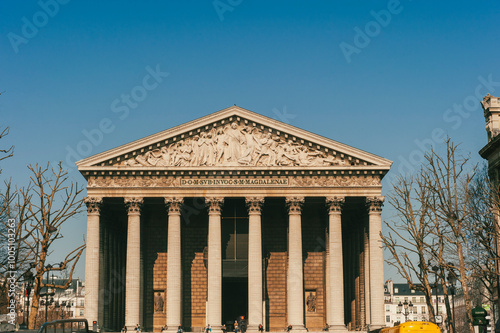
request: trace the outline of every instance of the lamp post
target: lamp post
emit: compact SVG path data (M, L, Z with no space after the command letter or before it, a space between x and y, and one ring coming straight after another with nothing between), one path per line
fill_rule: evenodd
M24 274L24 282L25 286L23 294L24 296L24 300L23 323L20 325L24 328L28 327L27 321L29 320L29 302L31 291L31 282L33 279L33 274L30 269L34 267L33 263L30 264L31 267Z
M47 322L48 304L48 300L49 292L48 287L46 287L45 294L45 322ZM46 282L48 285L49 281L49 272L52 267L50 264L45 267L47 271L47 275Z
M405 317L405 322L408 321L408 315L412 313L413 305L411 301L408 303L407 299L406 301L405 299L404 303L399 302L398 306L399 312L403 314ZM404 308L404 312L402 311Z
M450 293L452 297L452 318L451 323L453 331L453 332L457 332L455 330L455 306L454 297L456 293L456 288L455 286L457 281L457 277L455 272L453 268L452 269L453 263L448 263L449 269L449 273L447 278L450 285L449 287Z
M434 272L435 278L435 283L436 293L435 298L436 296L435 305L436 303L435 310L435 316L439 315L438 314L439 307L438 292L438 277L437 279L439 267L437 265L433 265L435 266L432 266L432 271Z

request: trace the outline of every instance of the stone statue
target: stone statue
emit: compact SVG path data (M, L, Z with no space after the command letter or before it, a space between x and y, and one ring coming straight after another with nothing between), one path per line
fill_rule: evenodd
M306 301L307 308L307 312L316 312L316 295L312 293L314 292L309 292L309 294Z
M163 297L162 297L160 292L158 292L154 299L154 311L157 312L163 312L164 302Z

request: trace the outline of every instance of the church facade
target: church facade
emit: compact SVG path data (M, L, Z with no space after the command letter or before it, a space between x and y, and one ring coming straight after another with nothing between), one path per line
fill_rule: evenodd
M335 331L375 329L385 325L383 259L380 236L382 207L381 180L390 169L391 161L238 107L234 106L198 119L79 161L77 167L87 181L87 195L85 199L88 209L85 288L85 314L89 322L96 320L102 329L117 331L125 325L132 330L137 324L149 331L160 331L162 327L175 332L180 325L186 330L200 331L209 324L215 332L243 317L249 331L257 331L260 324L267 331L282 331L291 326L292 331L320 331L325 328Z

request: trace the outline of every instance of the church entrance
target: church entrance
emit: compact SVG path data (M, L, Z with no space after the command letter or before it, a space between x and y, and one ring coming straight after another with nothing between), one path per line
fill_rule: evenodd
M243 316L246 321L248 310L248 212L243 198L225 199L221 222L222 240L223 271L222 292L222 319L228 331L233 329L235 319L240 323Z
M238 320L239 325L241 325L241 317L243 316L246 321L248 310L248 278L232 278L228 277L223 279L222 294L222 314L223 322L228 330L228 331L233 329L234 320Z

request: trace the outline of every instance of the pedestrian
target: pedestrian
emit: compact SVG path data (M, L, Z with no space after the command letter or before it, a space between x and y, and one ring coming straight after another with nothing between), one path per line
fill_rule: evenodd
M262 324L259 324L258 328L259 332L263 332L263 328Z
M127 328L125 324L121 330L122 333L126 333L127 332Z
M222 333L226 333L226 326L224 323L221 327L221 330L224 332Z
M178 328L177 333L183 333L183 330L181 326L178 326Z
M237 320L235 320L234 325L234 333L238 333L238 324Z
M136 324L135 331L140 332L141 330L140 326L138 325L140 324Z

